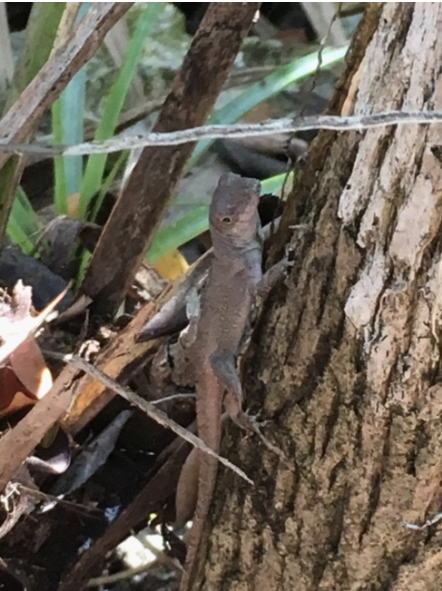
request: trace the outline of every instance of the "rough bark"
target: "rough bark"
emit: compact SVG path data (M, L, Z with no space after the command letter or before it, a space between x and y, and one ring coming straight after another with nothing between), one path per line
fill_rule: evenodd
M442 167L437 146L440 141L440 127L412 126L355 133L321 133L313 144L305 167L299 176L286 213L279 245L291 239L296 246L294 265L286 282L268 299L246 363L245 386L251 411L262 409L262 418L271 420L265 431L293 461L293 471L278 462L277 458L230 426L228 441L237 452L237 461L256 482L252 488L221 469L209 538L203 551L204 575L196 589L287 590L379 590L410 591L439 589L442 557L438 524L418 532L405 527L402 520L421 523L441 510L442 440L442 398L440 352L442 242L441 237ZM360 75L354 113L372 113L389 109L441 109L442 9L441 3L389 3L370 7L370 19L362 24L349 55L348 69L331 106L339 113L358 70ZM370 40L370 29L379 15L378 28Z

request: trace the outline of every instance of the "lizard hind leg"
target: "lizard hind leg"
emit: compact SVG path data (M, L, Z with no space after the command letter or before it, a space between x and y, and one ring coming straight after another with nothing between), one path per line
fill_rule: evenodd
M226 392L224 402L225 409L230 418L240 427L250 433L256 434L265 446L268 449L274 453L286 464L291 466L291 462L286 457L283 451L278 447L270 442L263 434L256 419L243 411L242 406L242 386L238 375L236 369L234 356L225 351L216 351L210 358L210 362L214 373Z
M224 350L214 352L210 359L211 367L218 380L225 391L224 404L225 409L229 417L241 428L250 433L255 433L260 434L259 428L255 419L243 411L242 405L243 403L242 386L236 368L235 356Z
M242 386L236 370L236 361L234 356L226 350L219 350L210 356L210 362L213 372L226 393L224 401L224 405L228 415L233 421L241 427L248 430L252 430L244 418L245 414L242 408Z

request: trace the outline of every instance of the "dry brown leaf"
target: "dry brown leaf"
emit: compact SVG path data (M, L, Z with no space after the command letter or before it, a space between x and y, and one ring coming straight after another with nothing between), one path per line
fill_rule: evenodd
M13 370L7 367L0 368L0 418L16 411L33 403L33 399L32 394L21 384Z
M152 267L164 278L170 280L175 280L177 277L186 272L189 266L182 254L176 248L164 256L152 263Z
M79 207L80 201L80 193L78 192L72 194L68 196L67 200L68 212L68 217L77 219Z
M197 499L198 488L199 454L197 449L193 448L189 454L182 468L178 482L177 487L175 503L176 509L176 518L175 523L177 527L183 527L192 517L195 511Z
M40 328L69 290L70 284L36 316L31 316L31 288L23 286L23 282L19 281L14 288L12 296L9 296L3 292L0 292L0 338L1 342L0 351L0 366L5 364L9 359L12 353L32 334L39 328Z
M56 298L37 316L33 316L32 300L31 296L32 290L19 281L16 285L11 296L0 290L0 417L10 414L41 399L51 389L53 381L51 373L46 364L40 349L32 333L41 325L60 300L64 297L65 291Z
M51 389L53 382L52 375L46 364L41 351L33 335L31 335L13 351L10 356L10 365L15 374L22 384L34 395L36 399L40 399Z

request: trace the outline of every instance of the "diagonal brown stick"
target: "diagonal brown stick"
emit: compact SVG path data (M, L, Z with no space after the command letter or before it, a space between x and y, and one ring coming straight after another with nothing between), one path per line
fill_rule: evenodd
M95 250L82 287L82 292L94 299L95 311L106 314L114 312L122 300L168 206L194 147L193 142L179 146L145 148L128 182L121 193ZM154 129L158 132L182 130L204 124L209 116L243 40L251 25L260 3L231 3L215 2L210 4L181 67L176 76Z
M47 395L37 403L21 421L12 429L2 436L0 443L0 492L4 489L17 471L20 466L31 453L36 446L43 438L47 431L59 418L67 410L72 399L76 394L81 383L79 379L79 372L72 367L68 367L56 380Z
M106 386L124 398L129 402L140 409L159 424L164 427L170 429L176 434L194 446L215 458L221 463L231 469L252 485L253 482L244 472L225 458L221 456L208 446L199 438L189 431L168 417L166 413L157 408L154 404L144 399L128 388L119 384L109 376L85 360L78 356L61 354L54 352L47 352L51 356L71 364L78 369L85 372L92 377L97 379Z

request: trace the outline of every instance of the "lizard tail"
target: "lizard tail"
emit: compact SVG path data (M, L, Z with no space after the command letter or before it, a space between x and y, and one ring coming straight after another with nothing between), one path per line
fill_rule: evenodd
M188 591L192 588L191 584L196 576L198 570L197 565L198 552L203 535L215 487L218 468L218 460L199 450L198 452L199 460L199 470L198 493L197 503L192 526L188 536L185 568L181 579L179 591Z

